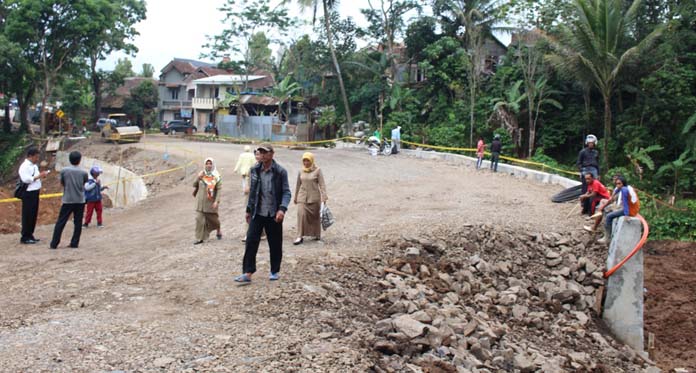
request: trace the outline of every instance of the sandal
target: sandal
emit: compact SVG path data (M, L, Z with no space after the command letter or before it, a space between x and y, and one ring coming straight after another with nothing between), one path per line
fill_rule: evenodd
M251 278L245 274L243 274L234 278L235 283L236 282L243 283L249 283L251 282Z
M293 242L293 245L298 245L303 243L303 239L302 237L297 239Z

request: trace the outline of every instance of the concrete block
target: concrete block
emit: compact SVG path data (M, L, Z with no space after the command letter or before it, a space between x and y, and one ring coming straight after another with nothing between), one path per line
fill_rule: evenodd
M603 318L616 337L635 350L640 352L644 352L643 317L643 285L644 279L643 254L642 249L629 260L609 278L606 287L607 291L604 308ZM640 220L630 217L615 218L611 243L607 260L607 269L614 267L630 253L639 241L642 234Z

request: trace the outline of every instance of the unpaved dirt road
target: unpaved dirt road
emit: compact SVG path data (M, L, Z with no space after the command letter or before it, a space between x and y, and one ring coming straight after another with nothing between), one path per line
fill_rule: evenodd
M58 251L47 249L53 225L40 226L35 234L43 240L36 246L19 245L18 234L0 235L0 371L117 371L194 370L243 372L262 371L365 371L373 364L370 347L361 345L361 328L374 321L371 309L360 309L351 298L325 299L316 284L328 278L350 284L350 273L341 273L341 263L352 261L369 267L371 255L379 249L380 238L421 232L437 224L489 223L535 232L565 232L583 223L577 215L566 217L572 206L551 204L550 196L561 189L482 170L399 156L371 158L366 151L327 149L313 150L326 178L330 204L337 221L320 241L293 246L297 210L291 205L284 228L284 256L280 282L268 282L268 250L264 240L259 251L259 271L250 286L237 287L231 280L241 269L244 209L239 177L231 173L242 145L198 143L155 136L148 138L148 149L164 143L173 156L188 159L191 151L196 158L214 157L224 179L221 215L224 238L193 247L194 215L190 176L136 206L120 210L106 210L104 229L85 229L79 250L65 248L72 227L69 223ZM276 160L288 170L292 191L303 151L277 148ZM116 145L95 143L88 151L98 154ZM371 284L353 284L369 297Z

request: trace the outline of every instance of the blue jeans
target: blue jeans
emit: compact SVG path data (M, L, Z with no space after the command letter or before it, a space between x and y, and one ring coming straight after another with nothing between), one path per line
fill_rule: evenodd
M613 211L606 215L605 220L605 227L606 231L610 233L612 231L612 227L613 221L614 219L625 215L623 209L619 209L621 210Z
M479 169L481 167L483 159L482 155L481 157L478 157L477 160L476 168Z

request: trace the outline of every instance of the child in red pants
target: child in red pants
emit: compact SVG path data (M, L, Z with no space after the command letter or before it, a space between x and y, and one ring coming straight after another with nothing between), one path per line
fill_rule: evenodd
M102 212L103 208L101 192L109 187L107 186L102 186L99 177L103 171L100 167L95 166L90 169L89 179L85 185L85 190L86 212L83 227L87 228L90 224L93 213L96 209L97 221L97 227L103 227Z

